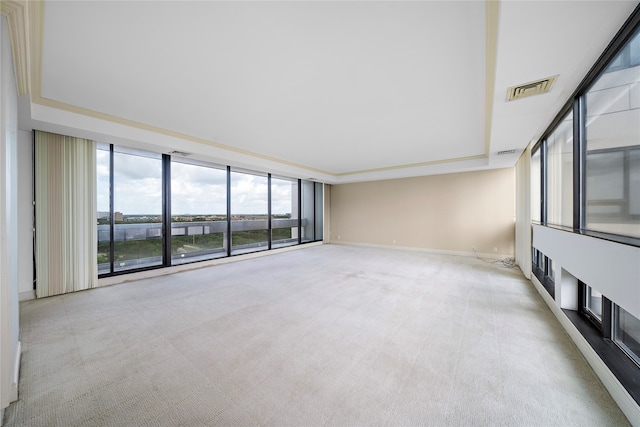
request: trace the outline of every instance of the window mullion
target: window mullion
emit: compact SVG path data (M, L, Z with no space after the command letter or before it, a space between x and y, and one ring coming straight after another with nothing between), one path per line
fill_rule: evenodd
M114 273L115 244L115 227L114 204L114 145L110 143L109 160L109 198L110 198L109 202L110 230L109 260L110 269L109 272L110 274Z
M268 250L272 249L272 187L271 189L272 183L272 177L270 173L267 176L267 207L268 229Z
M171 234L172 232L171 223L171 158L168 154L162 154L162 223L163 231L162 242L163 246L162 251L163 257L162 264L165 266L171 266Z

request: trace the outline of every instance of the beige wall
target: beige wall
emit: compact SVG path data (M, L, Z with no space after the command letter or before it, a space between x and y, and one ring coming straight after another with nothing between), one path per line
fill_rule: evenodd
M323 242L330 242L331 218L331 190L332 186L328 184L323 184L323 204L324 202L323 211Z
M515 176L513 168L493 170L337 185L331 186L330 201L331 224L330 241L335 242L396 246L458 252L472 252L474 245L478 253L513 256L515 241Z

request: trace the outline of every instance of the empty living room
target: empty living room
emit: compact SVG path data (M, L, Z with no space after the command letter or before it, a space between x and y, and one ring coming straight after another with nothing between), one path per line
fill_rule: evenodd
M368 426L389 425L640 426L640 9L638 1L163 1L2 0L0 11L0 426Z

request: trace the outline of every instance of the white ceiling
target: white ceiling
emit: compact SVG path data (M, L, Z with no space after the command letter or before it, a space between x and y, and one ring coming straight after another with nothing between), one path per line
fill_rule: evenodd
M21 126L34 127L167 152L171 149L191 152L195 158L334 183L513 166L519 154L495 157L497 150L522 149L541 134L637 4L633 2L591 1L500 2L497 47L487 46L487 15L484 1L321 2L49 1L45 2L39 93L32 93L29 107L22 109ZM506 103L507 87L559 74L558 82L549 94ZM486 90L495 81L493 95Z

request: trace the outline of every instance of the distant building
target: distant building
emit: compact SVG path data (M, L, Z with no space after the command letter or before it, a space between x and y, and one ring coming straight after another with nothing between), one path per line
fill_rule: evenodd
M115 213L114 211L114 221L122 222L124 220L123 213L121 212L116 211Z

